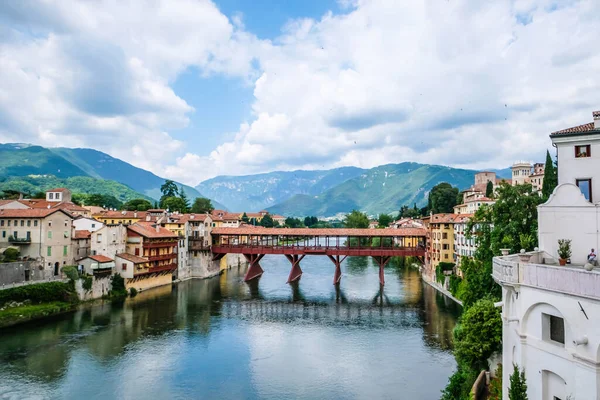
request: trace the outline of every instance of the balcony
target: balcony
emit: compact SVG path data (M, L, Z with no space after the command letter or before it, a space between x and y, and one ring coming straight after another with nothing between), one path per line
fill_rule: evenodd
M493 258L493 277L495 281L503 285L515 286L520 285L533 287L541 289L600 300L600 270L586 271L582 266L574 265L560 266L551 264L554 259L542 251L526 253L526 257L530 256L529 262L523 260L517 255L501 256Z
M145 256L147 257L149 261L162 261L169 260L177 258L177 253L169 253L160 255L155 255Z
M21 238L15 237L11 235L8 239L8 242L12 244L21 244L26 245L31 243L31 238L29 237Z
M206 251L210 250L209 240L203 237L195 237L189 236L188 239L188 250L193 251Z

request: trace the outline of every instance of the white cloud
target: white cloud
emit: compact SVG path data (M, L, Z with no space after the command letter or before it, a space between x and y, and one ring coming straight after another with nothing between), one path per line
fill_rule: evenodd
M73 2L45 0L0 4L0 20L5 20L0 48L0 141L29 141L45 145L92 146L160 174L192 184L218 174L243 174L278 169L331 167L351 164L366 167L392 162L412 161L477 168L504 167L517 159L540 160L549 144L549 132L589 121L600 87L597 71L600 55L595 49L600 32L600 3L593 0L568 1L559 5L549 0L474 2L466 0L412 2L391 0L339 0L345 14L326 13L320 20L301 18L282 26L282 35L272 41L261 41L245 29L240 14L230 21L209 1L128 1ZM217 74L242 77L255 87L251 116L232 137L203 158L171 133L187 125L194 110L169 87L180 72L193 65L206 77Z

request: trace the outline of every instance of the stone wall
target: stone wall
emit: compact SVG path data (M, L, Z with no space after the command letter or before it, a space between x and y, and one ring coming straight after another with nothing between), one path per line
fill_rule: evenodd
M28 261L21 261L6 263L0 263L0 286L6 285L19 284L30 282L36 282L47 281L55 278L50 270L44 268L40 261L32 260Z
M92 279L92 288L88 291L82 288L83 282L80 278L75 283L75 288L79 299L83 301L101 298L103 296L108 294L112 287L111 274L107 274L102 276L94 276Z
M126 279L125 285L127 291L132 287L139 291L141 291L160 286L172 284L172 274L168 274L156 275L148 275L140 277L135 277L131 279Z

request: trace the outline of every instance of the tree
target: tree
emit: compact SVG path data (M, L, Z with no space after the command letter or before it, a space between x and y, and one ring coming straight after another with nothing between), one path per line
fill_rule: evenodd
M184 203L186 205L185 210L181 212L187 213L189 211L190 207L190 203L188 198L187 197L183 188L183 186L180 186L179 191L179 197Z
M178 194L178 189L174 181L170 180L165 180L165 184L161 185L160 190L162 194L163 197L176 197L179 193Z
M489 198L492 198L494 194L493 188L494 186L492 182L493 181L488 181L486 187L486 191L485 196Z
M161 207L164 209L167 209L172 212L175 211L182 213L185 213L187 210L187 206L183 199L179 197L165 197L161 203Z
M306 216L304 220L304 225L308 227L312 227L318 224L319 222L318 218L314 216Z
M455 345L454 353L459 364L463 364L468 366L475 371L488 368L488 358L497 351L501 350L502 331L502 327L500 311L490 299L481 299L474 304L465 311L462 316L459 324L455 329L454 333Z
M346 215L344 222L346 228L358 228L363 229L369 227L369 219L367 215L357 210L353 210L351 213Z
M210 213L214 210L214 206L212 204L211 200L207 198L197 197L191 207L191 212L194 213Z
M379 215L378 220L378 226L381 228L387 228L392 221L392 218L387 214L382 213L382 214Z
M508 396L510 400L528 400L527 393L527 386L526 381L525 374L524 370L519 371L518 365L513 364L513 372L510 377L510 386L508 392Z
M254 225L254 226L259 225L259 224L256 218L254 218L254 217L250 219L249 224Z
M440 213L449 213L453 212L453 208L457 203L459 192L458 188L452 187L449 183L443 182L433 187L429 193L428 200L429 210L435 214Z
M147 210L152 208L153 206L151 202L145 199L132 199L123 204L122 209L121 207L122 210L135 211L147 211Z
M87 195L82 195L81 200L85 205L98 206L108 208L120 209L122 207L123 203L115 197L111 195L95 194L91 194Z
M249 221L249 218L246 213L247 212L244 212L241 218L242 221L246 223L250 222Z
M299 228L303 226L303 224L301 220L296 218L288 217L285 221L285 226L291 228Z
M10 247L5 250L3 254L5 263L6 262L13 262L17 260L19 256L20 252L17 249Z
M554 190L558 184L557 171L557 167L555 167L552 161L549 151L547 151L545 166L543 182L542 189L542 196L544 200L547 200Z
M270 228L274 226L274 222L272 218L269 214L267 214L263 216L260 222L260 226Z

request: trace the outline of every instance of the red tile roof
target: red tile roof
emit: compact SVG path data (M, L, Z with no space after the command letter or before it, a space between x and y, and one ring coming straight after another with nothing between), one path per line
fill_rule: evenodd
M76 240L81 239L87 239L91 237L91 232L88 230L75 230L74 235L72 238Z
M116 254L116 257L118 257L134 263L135 264L139 264L148 262L148 259L127 253L119 253L121 254Z
M48 190L45 192L65 192L70 191L66 188L56 188L54 189Z
M565 129L561 130L551 133L551 136L573 133L584 133L594 131L594 124L595 123L591 122L585 124ZM598 132L600 133L600 129Z
M90 258L98 262L102 263L113 262L114 260L106 256L102 255L91 255L87 257Z
M147 222L138 222L134 224L128 226L127 229L137 233L142 236L148 238L176 238L179 236L177 234L163 227L159 226L157 231L157 224L151 222Z
M43 209L0 209L0 218L44 218L56 212L61 212L70 217L72 216L64 210L56 208L52 209Z
M298 236L351 236L355 237L360 236L364 237L379 236L393 237L400 236L425 236L427 231L423 228L415 228L415 227L395 229L346 229L324 228L320 229L298 228L269 228L244 226L237 228L225 228L223 227L213 228L212 235L258 235L273 236L277 235Z
M431 223L452 223L458 215L459 214L447 213L445 214L434 214L431 218Z
M204 222L209 216L206 214L184 214L180 217L179 221L180 223L184 223L189 221L192 222L196 221L200 222Z

